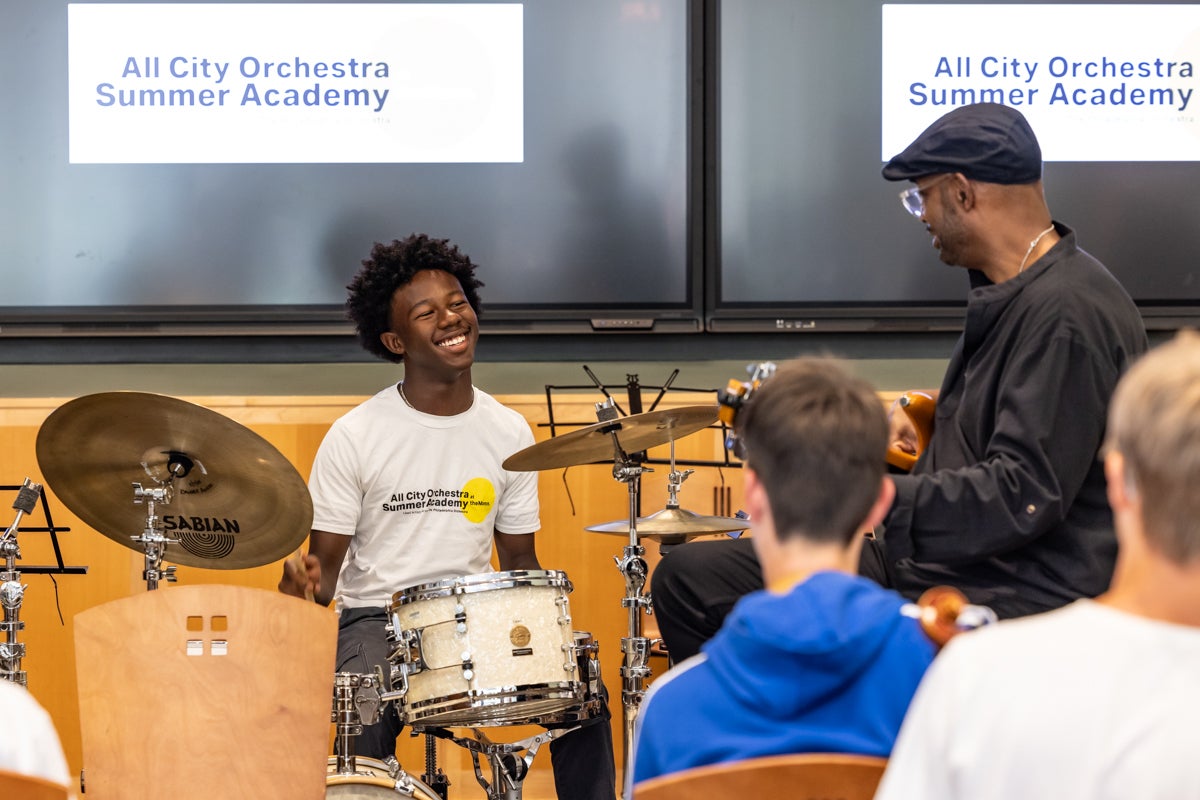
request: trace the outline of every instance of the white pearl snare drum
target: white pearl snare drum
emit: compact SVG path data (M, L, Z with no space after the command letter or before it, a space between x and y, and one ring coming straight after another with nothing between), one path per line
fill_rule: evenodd
M397 707L402 721L414 727L445 726L485 726L557 722L586 699L590 676L579 674L580 659L567 596L573 586L562 571L529 570L487 573L419 585L394 593L389 611L394 650L388 657L393 666L393 690L402 692Z

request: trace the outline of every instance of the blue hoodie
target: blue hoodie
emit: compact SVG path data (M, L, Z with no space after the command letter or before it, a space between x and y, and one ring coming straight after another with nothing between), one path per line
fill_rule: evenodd
M670 670L651 686L638 715L632 776L634 782L707 764L785 753L830 752L888 756L914 691L937 650L915 619L900 614L905 599L867 579L838 572L820 572L801 583L784 596L760 590L742 598L701 653Z

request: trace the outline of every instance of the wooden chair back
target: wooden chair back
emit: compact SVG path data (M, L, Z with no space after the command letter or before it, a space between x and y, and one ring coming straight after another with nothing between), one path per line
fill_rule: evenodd
M887 762L885 758L847 754L794 754L766 757L709 765L644 781L634 786L633 800L692 800L711 797L784 798L791 800L872 800Z
M0 770L0 798L12 798L12 800L68 800L68 790L66 786L49 781L43 778L22 774L4 770Z
M337 614L316 604L262 589L223 585L163 587L91 608L75 616L75 635L83 763L83 786L88 800L157 800L164 797L186 800L241 797L316 800L324 797L335 664Z

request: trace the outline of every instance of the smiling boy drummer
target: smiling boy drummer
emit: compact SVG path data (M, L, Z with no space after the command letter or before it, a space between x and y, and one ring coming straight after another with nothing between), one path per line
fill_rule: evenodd
M472 385L471 370L478 338L479 286L472 260L447 241L416 234L389 244L376 243L349 287L347 307L362 347L381 358L404 365L404 379L373 396L333 423L316 454L309 483L314 509L313 528L303 570L294 559L286 562L279 590L298 597L311 590L316 603L336 602L340 614L337 671L371 674L378 665L388 675L387 608L395 591L432 581L488 572L494 543L501 570L539 569L533 534L540 527L536 472L509 472L501 466L505 458L533 444L533 434L524 418ZM612 800L615 793L615 766L607 705L601 703L602 713L593 723L550 744L558 798ZM354 743L356 754L381 759L393 755L402 723L392 703L378 724L365 727Z

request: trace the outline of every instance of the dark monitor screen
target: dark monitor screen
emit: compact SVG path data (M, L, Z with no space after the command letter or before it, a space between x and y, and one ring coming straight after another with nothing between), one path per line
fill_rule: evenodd
M580 330L627 325L698 331L703 313L692 217L690 8L689 1L531 0L521 3L232 3L69 4L63 0L10 0L4 7L0 46L9 68L0 87L0 230L0 336L65 330L76 324L116 333L141 326L201 330L214 324L270 332L309 331L313 323L341 324L346 285L374 243L419 232L452 240L478 264L489 330Z
M1200 202L1200 96L1192 96L1200 54L1194 31L1200 28L1200 7L1194 5L881 3L876 0L733 0L720 3L715 38L719 62L717 136L719 195L709 276L709 330L918 330L960 327L968 283L965 271L941 264L922 225L903 210L896 194L911 184L885 182L879 168L938 116L967 101L997 100L1021 108L1042 140L1046 199L1055 218L1076 229L1080 246L1102 260L1137 302L1152 328L1200 320Z

